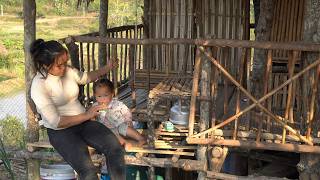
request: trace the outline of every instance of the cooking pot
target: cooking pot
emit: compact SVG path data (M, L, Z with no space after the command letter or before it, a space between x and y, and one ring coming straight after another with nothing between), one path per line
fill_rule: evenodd
M174 124L183 125L188 125L189 115L189 106L183 105L180 104L182 103L175 103L174 106L171 107L170 112L169 120Z

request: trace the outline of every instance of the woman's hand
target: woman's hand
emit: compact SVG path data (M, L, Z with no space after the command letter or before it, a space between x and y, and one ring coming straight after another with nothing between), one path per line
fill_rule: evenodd
M98 114L99 116L99 110L101 110L105 108L105 106L103 105L95 105L91 107L86 111L86 112L87 119L92 119L96 117Z

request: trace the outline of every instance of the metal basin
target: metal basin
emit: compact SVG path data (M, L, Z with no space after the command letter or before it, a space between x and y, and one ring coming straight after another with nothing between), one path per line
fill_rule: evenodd
M189 115L189 108L190 107L181 105L181 107L178 103L171 107L170 112L169 120L174 124L181 125L188 125Z

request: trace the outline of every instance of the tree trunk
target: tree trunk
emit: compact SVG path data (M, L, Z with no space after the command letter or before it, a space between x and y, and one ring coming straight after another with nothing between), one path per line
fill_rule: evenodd
M257 27L256 28L256 41L269 41L271 36L272 25L273 13L275 4L275 0L260 0L260 10ZM266 62L266 51L261 49L255 49L254 53L254 57L252 75L252 86L253 94L257 97L261 97L263 90L262 92L263 80L263 73L265 68Z
M303 33L303 41L308 42L320 43L320 0L306 0L305 3L304 26ZM320 156L317 154L300 154L300 161L297 167L299 171L300 175L300 179L304 180L319 179L320 177L319 166L320 168ZM303 97L310 97L312 92L310 90L312 86L311 81L312 83L314 78L313 73L315 72L314 70L307 74L303 78L303 83L302 87ZM319 57L319 53L308 53L303 54L302 59L302 65L304 67L313 62ZM303 119L307 119L307 114L310 109L308 101L303 101L303 107L306 107L302 110L303 112ZM315 121L312 125L313 130L317 124Z
M108 15L108 0L100 0L100 7L99 24L99 36L102 37L107 37L107 33ZM106 50L106 44L102 43L100 43L99 46L99 50L98 57L99 67L106 65L106 59L107 55Z
M27 121L27 142L34 142L39 140L39 127L35 117L35 112L32 111L35 110L35 105L31 100L30 91L32 80L35 74L35 70L34 65L32 61L30 52L29 51L31 43L35 40L36 33L36 4L35 0L23 0L24 26L24 42L25 64L25 75L26 95L26 99ZM36 180L40 179L39 168L40 164L38 160L27 160L28 170L28 179Z
M202 66L201 73L200 88L201 96L208 98L210 97L210 93L211 71L212 66L211 68L212 63L206 58L202 54ZM200 116L199 125L200 131L203 131L209 128L210 116L211 112L210 109L210 103L207 101L201 101L200 104ZM200 145L197 150L197 159L201 161L204 165L206 171L207 169L207 146ZM206 173L198 171L198 180L202 180L206 179ZM211 54L211 51L208 52Z
M32 61L30 52L29 51L31 43L35 40L35 32L36 26L35 22L36 18L36 5L35 0L24 0L23 9L24 7L24 42L25 64L25 73L26 93L27 101L26 105L27 111L27 142L33 142L38 141L39 137L38 127L38 123L35 119L35 115L33 111L31 110L35 107L32 107L33 104L31 102L30 91L32 80L35 74L35 70L34 65Z

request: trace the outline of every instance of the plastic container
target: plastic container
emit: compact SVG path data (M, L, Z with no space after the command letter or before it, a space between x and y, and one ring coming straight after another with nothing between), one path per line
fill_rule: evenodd
M76 175L74 171L70 165L66 164L56 164L50 165L44 164L40 166L40 174L41 180L76 180Z

